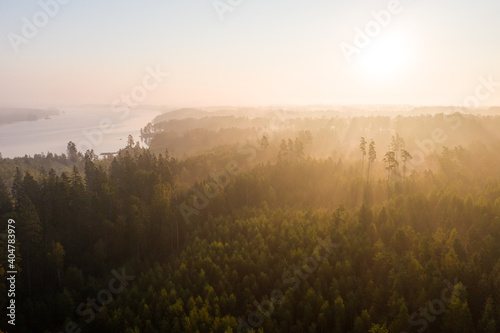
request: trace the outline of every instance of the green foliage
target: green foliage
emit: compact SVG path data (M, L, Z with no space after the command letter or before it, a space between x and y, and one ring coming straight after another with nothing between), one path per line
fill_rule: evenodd
M276 143L264 136L257 144L266 155L270 149L268 163L246 164L233 148L195 155L181 161L134 146L132 142L113 159L98 161L90 151L84 156L71 149L74 162L63 172L55 171L34 173L18 167L11 174L11 194L0 180L0 215L15 217L18 240L18 300L25 316L19 322L20 331L59 331L66 321L76 320L84 332L235 332L252 329L256 332L385 332L417 331L424 323L430 332L494 332L498 329L500 296L500 215L498 165L493 162L500 147L447 149L435 157L440 169L416 171L406 178L406 168L411 160L402 137L394 136L386 161L392 188L386 187L383 164L376 161L375 142L361 141L362 160L368 155L368 174L364 180L364 161L335 158L310 158L312 133L298 132ZM125 266L137 277L87 324L76 311L79 305L108 287L112 270ZM217 176L208 173L224 171L229 161L237 161L238 171L228 176L227 182L214 186ZM433 320L426 320L421 311L442 303L444 310ZM0 302L6 303L6 268L0 265ZM184 204L194 211L189 224L184 221L179 207ZM7 258L7 242L2 238L0 256ZM203 206L196 199L200 192L208 198ZM324 240L336 243L338 247L322 247ZM484 172L478 174L475 162L479 160ZM398 160L404 164L401 178Z
M381 325L379 324L372 324L371 329L370 327L369 333L389 333L389 329L387 329L386 324Z

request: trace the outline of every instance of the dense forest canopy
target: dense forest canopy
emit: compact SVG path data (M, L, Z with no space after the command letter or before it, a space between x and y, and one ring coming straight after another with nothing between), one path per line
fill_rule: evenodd
M277 119L269 114L249 119L237 114L207 115L192 111L200 117L159 121L148 125L141 131L150 148L142 148L131 139L115 158L98 159L92 151L78 152L70 141L66 155L47 154L11 159L0 158L0 217L3 222L0 257L9 257L7 220L16 221L17 323L18 332L357 332L496 332L500 330L500 143L498 132L500 117L458 113L413 116L301 117ZM0 305L7 308L7 264L2 261L0 268ZM10 329L3 320L1 330Z

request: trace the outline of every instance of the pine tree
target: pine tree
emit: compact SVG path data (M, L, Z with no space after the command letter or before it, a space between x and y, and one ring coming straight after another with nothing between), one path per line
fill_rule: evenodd
M342 298L339 295L334 302L334 332L340 333L344 332L346 316L344 303Z
M295 158L300 161L301 160L304 158L304 145L300 139L298 138L296 138L294 144Z
M369 313L365 310L363 310L360 316L357 317L354 323L353 333L363 333L367 332L370 326L371 320Z
M5 214L13 211L12 201L11 197L3 180L4 179L0 177L0 218Z
M367 154L366 148L367 144L367 143L364 137L361 137L360 143L359 147L362 155L362 168L361 166L362 173L363 175L364 167L364 159Z
M496 332L497 323L496 323L495 319L495 315L493 303L493 299L489 296L484 306L484 308L482 312L482 316L479 322L478 326L479 332L484 333L492 333Z
M401 138L397 132L396 135L397 136L393 136L391 141L390 148L395 154L395 159L398 163L399 166L399 159L401 150L405 148L406 145L404 140L402 137Z
M16 166L16 171L13 179L12 192L16 207L18 207L20 203L21 199L24 195L23 186L23 179L21 171L18 166L17 168Z
M394 319L389 326L389 332L400 332L409 330L409 318L408 309L404 300L404 298L399 298L394 305L393 311L397 314Z
M51 251L47 254L47 258L48 262L51 267L55 272L58 280L59 285L60 289L62 286L61 271L63 268L65 252L63 246L58 242L54 244L53 243Z
M78 160L78 151L75 144L71 140L67 145L67 152L68 158L71 163L76 163Z
M472 317L468 306L467 297L465 289L461 283L459 283L454 286L452 293L452 300L445 312L444 321L444 326L446 330L453 333L469 332L473 329L472 321Z
M21 245L21 250L25 260L28 284L28 291L31 296L32 290L32 271L33 263L36 262L37 254L40 250L42 235L42 227L37 213L35 207L29 198L25 195L21 199L18 210L18 222L19 230L18 232Z
M399 165L398 161L397 161L395 156L396 156L394 151L388 151L385 155L383 160L386 164L387 176L387 181L389 185L389 178L391 173L395 173Z
M369 181L370 172L370 168L374 161L376 160L377 156L375 148L375 144L374 140L371 140L369 147L368 156L368 164L367 177L367 181Z
M401 150L401 156L403 163L403 177L404 179L407 170L406 165L408 161L413 159L413 158L410 153L406 150L402 149L404 150Z
M289 153L288 152L288 147L286 141L283 139L282 138L280 145L280 149L278 155L278 162L283 162L288 160Z
M289 137L288 142L288 152L289 156L288 157L288 161L291 162L295 159L295 149L293 141Z

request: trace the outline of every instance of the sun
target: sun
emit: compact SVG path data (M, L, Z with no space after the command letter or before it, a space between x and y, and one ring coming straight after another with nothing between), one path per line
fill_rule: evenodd
M362 51L359 64L359 70L370 79L379 81L382 80L387 80L395 78L404 72L408 65L410 57L409 51L404 40L395 36L385 35L387 36L381 36L371 41L371 44Z

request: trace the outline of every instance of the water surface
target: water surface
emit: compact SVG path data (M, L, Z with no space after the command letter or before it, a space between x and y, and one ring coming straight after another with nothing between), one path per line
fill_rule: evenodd
M27 121L4 125L0 125L0 151L3 157L13 157L51 152L59 154L65 153L68 141L72 141L76 144L79 151L85 152L87 148L92 148L98 154L106 152L115 152L126 145L128 134L134 135L134 141L139 141L140 129L161 113L157 111L134 109L128 114L111 112L109 108L103 107L77 107L63 109L61 115L35 121ZM111 123L112 129L99 126L102 122Z

